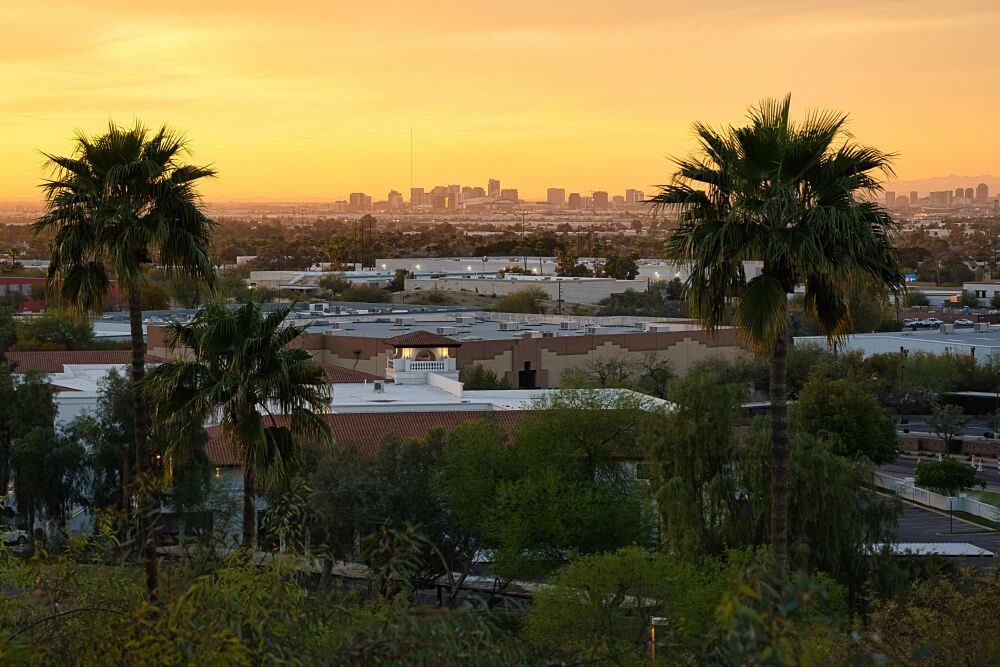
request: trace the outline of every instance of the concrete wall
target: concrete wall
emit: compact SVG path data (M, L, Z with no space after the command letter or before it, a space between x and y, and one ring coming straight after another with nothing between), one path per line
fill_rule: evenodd
M648 280L579 279L541 280L458 278L408 278L405 282L405 289L410 290L426 290L463 291L485 295L501 297L529 287L537 287L546 293L551 300L561 299L565 303L595 304L613 294L620 294L627 290L644 291L648 286Z

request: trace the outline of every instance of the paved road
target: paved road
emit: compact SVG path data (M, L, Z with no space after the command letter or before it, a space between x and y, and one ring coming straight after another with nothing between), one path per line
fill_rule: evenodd
M991 531L957 518L952 522L949 516L921 508L905 502L903 512L899 522L898 542L903 543L926 542L960 542L969 543L988 550L1000 557L1000 532ZM962 559L968 564L995 567L998 561L996 556L992 558L976 558Z
M926 423L927 415L904 415L896 418L898 429L908 428L911 433L926 433L933 434L933 430ZM964 430L964 435L973 436L982 436L989 428L984 418L971 418ZM908 423L900 423L903 419L908 420Z
M880 471L899 477L914 477L917 461L922 459L908 456L901 456L893 463L880 467ZM978 477L986 481L988 490L1000 490L1000 472L997 460L985 458L983 462L983 473L977 473ZM968 464L962 457L961 462Z

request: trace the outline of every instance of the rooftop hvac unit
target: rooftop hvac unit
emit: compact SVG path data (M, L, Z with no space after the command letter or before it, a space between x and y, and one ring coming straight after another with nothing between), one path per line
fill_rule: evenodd
M343 323L337 322L333 322L329 324L329 330L331 331L340 330L344 328Z
M462 325L470 325L474 324L475 318L471 316L458 316L455 318L457 324Z
M977 333L989 333L989 327L990 326L988 322L978 322L974 324L974 331Z
M384 380L375 380L373 383L373 388L374 392L379 393L384 393Z
M394 325L399 326L405 326L406 322L404 319L405 318L397 317L393 319L393 321Z
M446 335L444 336L453 335L457 332L456 331L455 327L443 326L436 328L436 333L440 335Z
M519 330L519 322L500 322L499 331L515 331Z
M670 325L665 323L647 322L644 325L644 330L647 332L670 332Z
M540 332L543 338L550 338L555 336L555 332L551 331L543 331L545 332Z
M939 328L940 333L945 334L955 334L955 328L954 324L946 323L942 323Z
M560 330L575 330L579 327L579 323L575 321L560 321L559 326Z
M587 335L597 335L599 327L596 325L587 325L584 329Z

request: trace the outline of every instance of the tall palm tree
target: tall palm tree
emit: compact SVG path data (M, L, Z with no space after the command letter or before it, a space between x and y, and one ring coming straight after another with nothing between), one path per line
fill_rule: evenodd
M766 100L750 110L747 125L716 130L700 123L693 125L700 149L687 159L674 160L677 168L671 184L660 186L653 206L681 205L683 219L666 244L668 255L693 263L685 287L692 311L710 330L726 323L731 312L733 323L756 351L770 355L772 465L771 545L778 564L785 565L787 546L788 469L789 459L786 374L789 321L788 298L800 284L804 289L805 307L831 338L850 330L851 317L845 284L861 279L882 293L902 294L904 282L893 240L897 228L891 216L874 201L882 179L892 174L890 155L854 142L845 129L846 115L829 112L812 112L800 123L789 119L790 97L779 100ZM747 281L743 262L761 261L761 273Z
M42 186L47 205L45 214L34 224L35 233L54 229L47 284L65 306L99 313L113 281L128 301L132 350L133 407L137 476L148 484L154 469L148 438L149 425L141 385L145 372L145 345L142 327L141 299L148 268L155 263L172 273L186 274L212 283L215 273L207 252L214 224L203 214L197 189L198 181L216 174L211 168L184 164L188 149L186 139L164 126L154 133L139 123L128 128L110 124L105 134L90 137L78 133L72 155L65 157L46 154L52 175ZM140 492L139 522L145 563L147 592L154 600L157 583L155 528L152 524L158 510L153 493Z
M290 346L306 329L285 323L291 309L286 307L262 313L260 304L251 302L232 310L221 304L208 304L187 324L169 324L165 336L168 348L174 355L188 354L154 368L145 382L157 398L157 418L175 422L177 434L168 445L166 460L168 469L190 457L192 447L201 446L198 437L203 424L214 416L220 418L224 438L235 451L243 472L243 545L253 546L256 534L256 484L275 485L288 479L300 462L302 441L330 442L330 426L322 415L330 408L329 388L322 369L304 348Z

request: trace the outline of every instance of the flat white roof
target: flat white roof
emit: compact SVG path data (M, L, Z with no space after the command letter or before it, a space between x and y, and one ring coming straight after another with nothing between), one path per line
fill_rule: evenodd
M896 555L910 555L925 556L934 555L956 557L994 557L994 553L984 548L969 543L957 542L942 542L938 543L894 543L889 545L891 552ZM877 545L878 549L884 545Z

